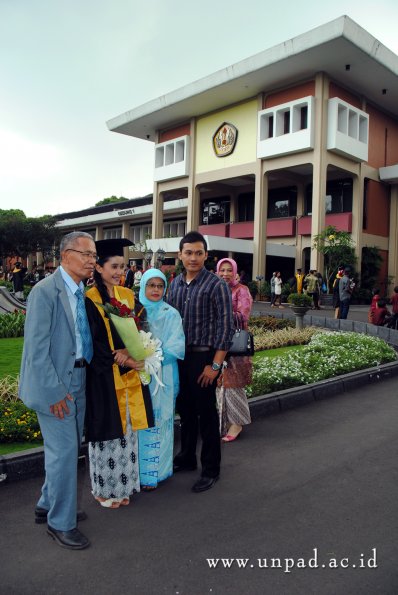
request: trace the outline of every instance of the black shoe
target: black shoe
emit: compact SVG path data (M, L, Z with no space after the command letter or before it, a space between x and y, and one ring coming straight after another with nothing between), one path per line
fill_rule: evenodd
M205 491L212 488L219 478L219 476L213 477L209 477L203 476L193 485L192 490L192 491L197 493Z
M48 512L46 509L36 506L35 511L35 523L38 524L43 524L47 522L47 516ZM77 522L83 521L87 518L87 514L82 510L78 510L77 513Z
M197 464L190 464L190 465L182 463L177 462L173 462L173 472L176 473L182 471L193 471L197 469Z
M59 545L64 548L78 550L87 548L90 544L89 540L76 528L68 531L59 531L47 525L47 532L57 543Z

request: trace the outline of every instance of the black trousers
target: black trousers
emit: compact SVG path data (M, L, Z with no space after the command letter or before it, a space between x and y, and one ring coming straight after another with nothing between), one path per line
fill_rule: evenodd
M206 352L195 352L187 353L184 360L179 360L180 390L177 400L176 407L181 419L181 450L175 458L175 462L184 465L195 465L197 461L196 456L197 439L199 429L202 441L201 460L202 470L201 475L207 477L217 477L220 471L221 449L218 413L216 407L216 380L207 387L201 387L196 381L207 364L212 364L214 351Z

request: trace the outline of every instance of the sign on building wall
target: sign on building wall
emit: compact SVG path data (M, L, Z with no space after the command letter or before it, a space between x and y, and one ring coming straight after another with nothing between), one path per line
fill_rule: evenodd
M217 157L224 157L229 155L233 153L236 144L238 132L237 128L231 124L224 122L217 130L213 136L213 146L215 153Z

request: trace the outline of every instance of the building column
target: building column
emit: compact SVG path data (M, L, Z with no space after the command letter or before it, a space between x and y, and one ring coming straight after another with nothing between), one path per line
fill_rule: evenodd
M296 270L298 268L304 269L302 252L303 248L302 235L298 233L298 227L300 218L304 215L305 191L305 186L301 183L297 183L297 213L295 225L296 225L295 234L296 232L296 245L295 266Z
M230 196L230 222L234 222L234 223L238 221L238 198L236 192L231 192L229 196Z
M101 225L97 225L96 228L95 242L96 241L103 240L103 228Z
M163 238L163 206L164 202L163 197L163 193L159 189L159 184L155 182L154 186L153 197L153 203L152 226L152 239L159 238Z
M268 178L266 173L263 173L263 164L259 159L256 167L255 184L255 205L254 212L253 263L253 271L252 275L254 280L258 276L266 276L266 231L267 215L268 199Z
M396 184L391 186L390 201L390 219L389 242L388 265L388 276L391 277L392 287L398 285L398 184Z
M200 192L199 187L192 188L190 184L188 187L188 194L187 223L187 232L197 230L199 226L200 214Z
M357 271L361 273L362 247L362 238L363 216L363 206L364 184L363 176L361 174L358 176L353 176L353 197L352 216L353 220L352 229L352 238L354 242L354 248L357 259Z
M311 251L310 268L315 269L319 271L323 271L323 255L312 248L312 239L323 231L325 227L325 204L327 173L327 152L326 148L327 128L327 107L329 79L323 72L316 75L315 88L316 103L315 116L315 141L313 161L313 181L312 204L311 239Z
M130 225L130 221L126 221L122 222L122 238L129 239Z

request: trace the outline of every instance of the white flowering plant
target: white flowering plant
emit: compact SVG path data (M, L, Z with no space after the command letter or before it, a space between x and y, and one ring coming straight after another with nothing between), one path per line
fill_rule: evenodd
M327 332L319 331L312 336L308 344L301 349L285 355L272 358L260 357L254 360L252 384L247 387L248 396L256 396L301 385L309 384L357 370L373 367L397 360L397 355L393 348L379 338L348 332Z

